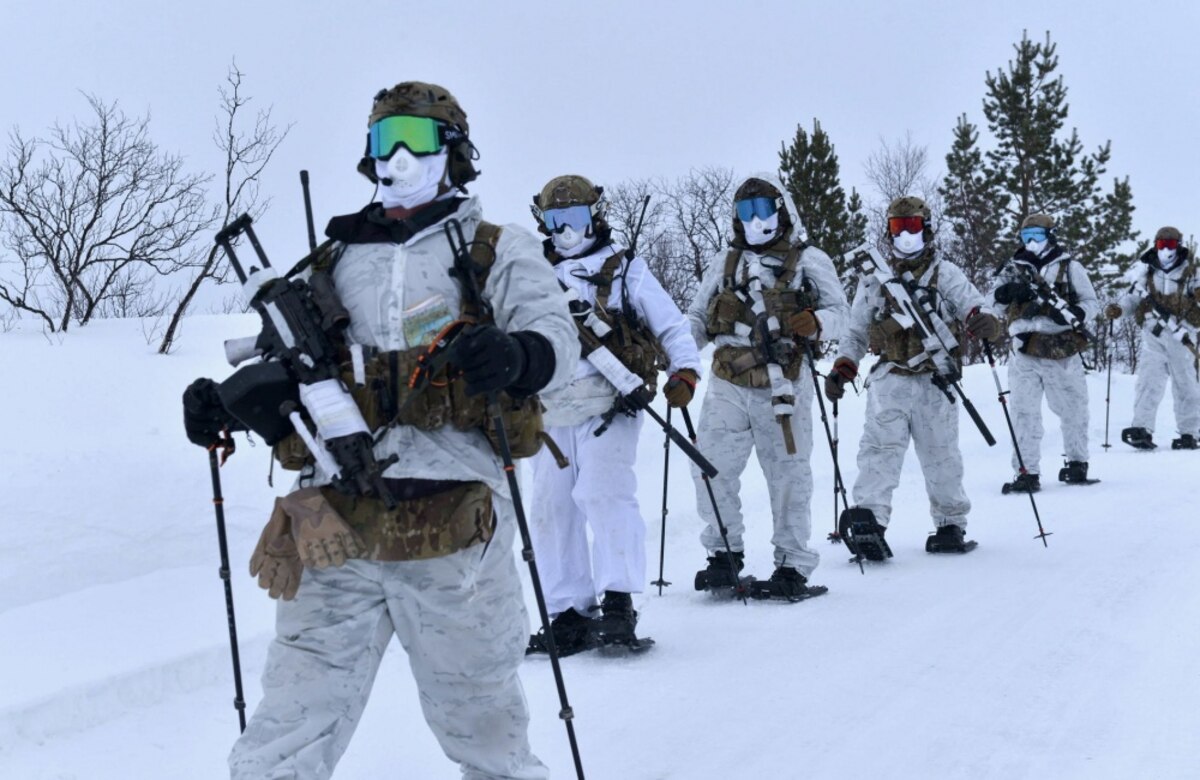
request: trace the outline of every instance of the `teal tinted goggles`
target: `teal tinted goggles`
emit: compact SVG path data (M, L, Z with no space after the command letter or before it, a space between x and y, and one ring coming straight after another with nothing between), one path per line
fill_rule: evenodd
M402 145L415 156L437 154L446 145L465 138L460 130L428 117L397 115L382 118L370 126L368 137L368 155L381 160L389 160Z

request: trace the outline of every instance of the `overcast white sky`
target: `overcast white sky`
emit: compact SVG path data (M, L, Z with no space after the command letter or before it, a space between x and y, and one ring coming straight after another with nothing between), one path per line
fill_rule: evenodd
M1051 30L1069 92L1068 126L1076 126L1087 150L1112 139L1111 174L1130 175L1137 209L1134 225L1145 234L1166 223L1200 234L1199 63L1194 43L1200 15L1195 2L1026 2L662 2L386 1L371 3L256 0L65 2L58 0L0 0L1 127L33 134L87 112L81 90L115 100L130 114L150 112L152 137L165 149L183 152L196 167L216 171L220 160L210 141L219 87L234 57L258 106L272 106L278 123L295 123L265 182L275 204L259 232L277 263L298 258L306 248L297 171L311 170L318 225L334 214L357 210L371 197L372 187L353 170L362 152L371 97L379 89L410 78L440 83L456 94L469 116L483 174L471 190L482 194L489 219L532 225L526 204L547 179L560 173L579 172L602 184L635 177L678 176L694 166L723 165L742 173L777 167L780 143L817 116L836 144L845 184L864 190L863 162L872 151L910 131L940 170L960 112L981 126L985 71L1005 67L1024 28L1037 40Z

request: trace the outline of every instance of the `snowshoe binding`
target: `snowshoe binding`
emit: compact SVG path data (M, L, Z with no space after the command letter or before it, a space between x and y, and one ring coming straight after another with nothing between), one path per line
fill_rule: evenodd
M597 621L578 612L573 607L552 619L550 626L558 657L565 657L590 649L593 645L593 628ZM532 635L526 650L526 655L548 654L550 650L544 626L536 634Z
M1198 444L1196 437L1191 434L1182 434L1179 438L1172 440L1172 450L1191 450L1200 449L1200 444Z
M936 532L927 538L925 548L928 553L965 553L971 551L978 545L975 540L965 541L965 531L961 526L950 524L939 527Z
M752 579L747 577L741 577L739 573L744 567L744 552L740 551L731 552L719 551L709 555L707 567L696 574L694 586L697 591L708 591L715 594L730 592L737 594L742 593Z
M1088 478L1088 463L1081 461L1067 461L1065 466L1059 471L1059 481L1067 484L1084 485L1095 484L1101 480Z
M595 645L602 655L621 655L643 651L654 644L654 640L647 638L638 638L635 633L638 614L633 607L632 598L629 593L614 591L605 591L601 607L601 617L595 621L593 636Z
M1002 494L1007 495L1014 492L1023 493L1035 493L1040 491L1040 475L1026 472L1017 476L1012 482L1006 483L1002 486Z
M869 561L882 561L894 556L884 537L887 528L878 524L872 511L861 507L851 507L843 511L839 519L839 532L846 544L848 550L856 556L850 562L858 562L864 558Z
M1122 430L1121 437L1123 442L1135 448L1143 450L1151 450L1155 449L1157 445L1152 441L1152 435L1147 429L1140 427L1130 427Z
M825 594L829 589L824 586L811 586L807 584L807 578L790 566L778 566L769 579L755 581L750 586L750 597L759 600L774 600L794 602Z

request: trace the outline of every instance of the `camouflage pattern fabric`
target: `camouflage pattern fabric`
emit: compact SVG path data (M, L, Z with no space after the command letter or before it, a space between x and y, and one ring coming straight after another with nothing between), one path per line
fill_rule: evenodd
M428 495L401 501L397 509L389 511L378 499L345 495L329 487L321 488L321 494L359 536L363 544L362 558L381 561L408 561L442 557L491 539L495 527L491 490L481 482L462 482ZM388 487L394 487L401 480L391 480ZM403 495L402 489L397 487L392 494Z
M1074 331L1067 331L1061 333L1051 334L1034 332L1023 334L1015 340L1019 343L1018 352L1032 357L1057 360L1062 360L1083 352L1088 346L1087 338L1081 333Z
M1154 433L1158 408L1166 391L1167 380L1171 381L1174 416L1178 433L1200 434L1200 383L1197 379L1195 358L1189 349L1174 338L1155 337L1143 330L1142 339L1142 352L1139 358L1135 389L1134 412L1132 426L1144 428Z

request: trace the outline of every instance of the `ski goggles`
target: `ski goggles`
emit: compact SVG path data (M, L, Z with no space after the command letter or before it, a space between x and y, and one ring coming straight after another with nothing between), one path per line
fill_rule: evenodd
M466 139L462 131L432 118L403 115L396 115L382 118L370 126L368 136L368 155L379 160L389 160L401 146L417 157L439 153L445 145Z
M1155 249L1169 249L1173 250L1178 248L1179 244L1179 239L1169 238L1171 239L1157 239L1155 242Z
M1048 232L1044 227L1025 227L1020 230L1020 239L1023 244L1031 242L1040 242L1048 240Z
M888 231L891 236L898 236L902 233L919 234L923 232L925 225L925 221L922 216L916 215L914 216L904 216L890 217L888 220Z
M735 201L735 206L738 218L744 222L749 222L756 216L761 220L767 219L778 211L778 204L775 198L760 196Z
M541 214L542 221L547 230L554 234L568 227L577 232L584 232L592 223L591 207L587 205L576 205L563 208L555 208L544 210Z

